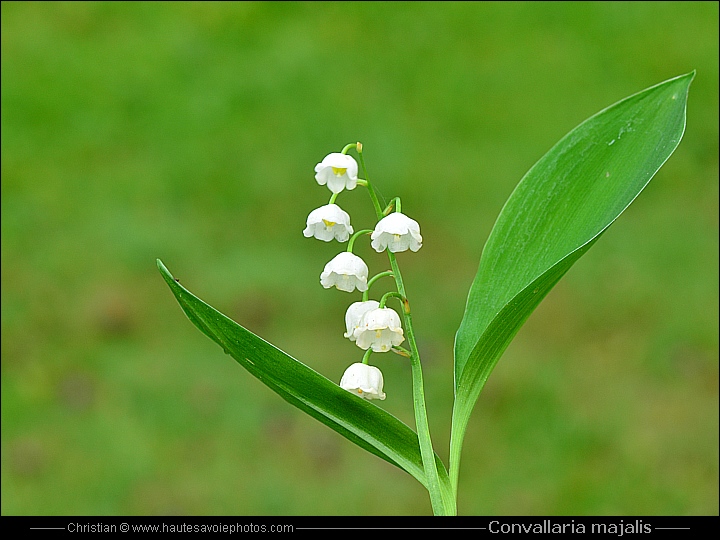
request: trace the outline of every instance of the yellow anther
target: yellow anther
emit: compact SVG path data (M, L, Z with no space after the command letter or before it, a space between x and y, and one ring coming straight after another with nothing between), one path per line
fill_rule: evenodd
M343 176L346 172L347 168L340 168L332 167L332 169L333 173L337 176Z
M382 335L382 330L376 330L375 334L377 339L380 339Z
M329 221L324 219L322 219L323 222L327 228L330 228L337 224L336 223L336 222Z

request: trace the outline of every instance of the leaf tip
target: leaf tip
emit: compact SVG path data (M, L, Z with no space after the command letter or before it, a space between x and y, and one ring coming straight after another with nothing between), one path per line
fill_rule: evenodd
M680 78L687 79L687 86L689 87L690 85L693 81L697 73L697 69L693 69L693 70L689 72L684 75L680 76Z
M165 280L169 284L175 280L173 276L165 266L162 261L158 258L156 262L158 269Z
M686 81L686 86L688 89L690 85L693 81L697 73L697 69L693 69L693 70L689 72L682 75L677 76L672 80L681 80Z

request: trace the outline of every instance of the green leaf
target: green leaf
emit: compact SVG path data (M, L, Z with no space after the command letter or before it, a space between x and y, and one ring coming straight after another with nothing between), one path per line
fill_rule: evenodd
M417 435L407 425L377 406L352 394L233 321L195 296L176 281L161 261L157 260L158 268L186 315L195 326L219 345L244 368L287 401L328 426L359 446L401 468L426 485ZM444 491L449 495L449 482L446 470L440 459L436 456Z
M497 220L483 251L478 272L470 290L465 312L455 340L455 395L451 447L451 470L455 487L457 480L457 464L463 437L471 411L487 379L499 358L527 318L557 282L638 195L679 144L684 132L688 88L694 76L694 72L668 80L631 96L599 112L575 128L562 139L529 170L508 199Z

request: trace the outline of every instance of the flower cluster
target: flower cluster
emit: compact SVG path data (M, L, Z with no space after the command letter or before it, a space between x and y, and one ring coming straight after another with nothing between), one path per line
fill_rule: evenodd
M369 182L358 178L358 162L345 152L354 147L361 153L361 144L346 146L342 152L329 154L315 166L315 178L319 185L326 185L332 193L329 203L312 211L308 216L303 234L327 242L334 240L348 243L347 249L337 255L326 264L320 276L321 285L326 289L334 287L338 290L351 293L357 290L363 293L363 300L350 304L345 316L346 331L343 335L366 352L362 362L352 364L345 372L340 382L341 387L365 399L384 399L382 373L378 368L367 364L371 352L380 353L393 350L407 356L399 346L405 339L400 317L397 312L384 305L389 296L402 296L397 292L388 292L378 301L369 299L369 288L375 280L381 277L393 275L391 271L382 272L370 278L367 264L352 252L355 239L361 235L371 234L371 247L379 253L386 251L396 253L410 250L416 253L423 244L418 223L401 212L399 198L393 199L373 228L355 232L350 223L350 216L334 202L342 191L355 189L358 185L369 186ZM375 198L378 215L381 211Z

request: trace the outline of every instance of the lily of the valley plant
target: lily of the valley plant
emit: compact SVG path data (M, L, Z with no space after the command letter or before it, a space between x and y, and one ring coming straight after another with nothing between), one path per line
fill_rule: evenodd
M641 191L676 148L685 130L687 93L695 72L665 81L622 100L588 119L572 130L529 170L507 200L485 245L454 345L454 401L448 466L435 453L427 418L422 367L412 322L411 302L399 267L399 257L421 257L422 238L418 221L422 216L421 208L404 209L398 196L384 203L368 174L361 144L355 142L325 156L314 168L317 185L326 186L331 195L327 204L309 212L303 236L339 244L338 252L318 274L323 288L339 290L347 308L344 323L347 351L337 351L337 358L346 358L346 368L338 385L218 312L185 289L158 260L159 269L189 319L253 375L293 405L306 412L361 447L408 472L426 488L435 515L456 515L461 449L473 406L498 360L529 315L578 258L586 252ZM385 411L378 403L392 397L393 388L383 388L382 364L389 358L410 363L412 381L415 430ZM336 202L354 190L367 192L377 220L356 231L348 214ZM369 241L374 250L387 253L387 267L371 269L353 250L357 241ZM380 279L390 291L375 294Z

